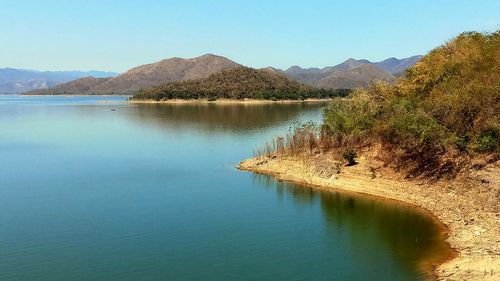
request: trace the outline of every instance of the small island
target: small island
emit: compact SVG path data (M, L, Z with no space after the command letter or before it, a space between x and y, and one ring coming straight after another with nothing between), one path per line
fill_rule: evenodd
M130 98L130 101L139 102L143 101L150 102L163 102L181 100L197 101L202 100L208 101L225 100L241 101L246 100L277 101L290 101L321 100L330 99L336 97L345 97L350 93L350 89L326 89L316 88L290 79L272 70L266 69L255 69L244 66L218 72L213 74L206 78L167 83L156 87L141 90Z

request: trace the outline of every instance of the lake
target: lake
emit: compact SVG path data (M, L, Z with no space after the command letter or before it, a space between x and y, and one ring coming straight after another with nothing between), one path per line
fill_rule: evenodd
M321 104L281 104L247 105L186 104L180 105L128 104L123 97L5 96L0 96L0 280L68 281L73 280L167 280L171 281L194 280L421 280L427 277L421 270L423 261L443 256L447 249L440 229L430 217L410 207L374 199L335 192L326 192L235 169L238 162L252 156L253 150L272 138L286 133L295 120L321 121Z

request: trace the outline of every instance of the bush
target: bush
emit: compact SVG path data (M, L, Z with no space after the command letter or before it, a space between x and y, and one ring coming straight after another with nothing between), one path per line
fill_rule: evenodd
M463 152L467 150L472 139L473 138L469 135L471 134L466 134L466 135L458 137L453 138L453 142L457 148L458 149Z
M324 120L323 129L325 133L331 136L338 146L362 145L368 141L375 123L379 107L378 102L371 96L367 95L366 91L362 90L358 90L353 93L352 99L348 100L334 100L324 111Z
M344 151L342 155L345 160L348 161L348 166L351 166L356 164L357 163L355 159L357 156L356 152L354 150L350 149L345 151Z
M488 128L481 132L481 133L477 139L474 147L476 151L481 152L490 152L496 150L498 150L499 144L500 139L499 138L500 135L498 129L494 128Z

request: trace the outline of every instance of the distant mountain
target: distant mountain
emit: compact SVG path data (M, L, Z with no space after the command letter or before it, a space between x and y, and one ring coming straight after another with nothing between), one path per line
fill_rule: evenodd
M376 66L394 75L400 76L406 69L412 66L418 62L422 56L420 55L416 55L418 56L414 56L407 58L402 59L390 58L380 62L374 63Z
M334 71L324 78L321 79L315 83L316 88L317 87L329 89L350 89L354 88L365 87L369 85L371 81L380 80L385 81L390 83L394 82L396 78L391 74L376 66L371 64L363 64L361 66L346 70L343 71L339 70Z
M51 94L91 94L93 89L103 84L113 78L97 78L90 76L75 80L65 83L57 85L49 89L41 90L37 90L33 92L27 92L29 93L44 94L42 93Z
M358 60L351 58L340 64L334 66L322 68L310 68L304 69L297 66L292 66L286 70L274 69L273 70L299 82L318 87L323 87L331 89L340 88L349 88L364 87L374 80L382 80L390 82L395 81L395 76L399 76L406 69L414 65L419 60L421 56L413 56L413 57L401 59L392 58L379 62L374 63L364 59ZM369 65L373 67L365 67Z
M119 75L119 73L99 71L40 71L9 68L0 68L0 93L20 93L40 89L45 89L56 86L56 85L84 77L88 76L99 77L113 77Z
M224 57L209 54L190 59L176 58L166 59L155 63L139 66L131 69L123 74L113 78L102 80L84 78L46 90L33 92L37 94L131 94L136 92L141 89L154 87L165 83L195 79L205 78L214 73L224 70L239 67L240 65Z
M152 100L157 101L173 99L204 99L213 100L221 98L226 99L251 99L292 100L312 98L323 98L348 95L348 91L332 90L325 90L306 85L290 79L269 69L255 69L241 66L239 67L221 71L213 74L206 78L167 83L153 88L141 90L140 92L132 97L132 100Z
M37 89L28 93L35 94L133 94L142 89L146 89L168 83L206 78L215 73L225 70L241 67L241 65L221 56L209 54L189 59L177 58L166 59L155 63L139 66L131 69L119 76L102 79L97 75L93 78L87 77L74 81L57 85L59 83L43 83L33 79L32 89ZM267 72L281 75L301 83L316 87L323 87L327 89L335 89L363 87L375 80L382 80L391 82L396 79L391 73L399 73L416 62L421 57L419 56L399 60L392 58L379 62L373 63L367 60L349 59L342 63L334 66L322 68L312 68L304 69L298 66L293 66L286 70L282 70L270 67L263 69Z
M325 68L323 69L316 68L312 68L304 69L298 66L293 66L284 71L282 70L275 70L288 77L297 81L303 83L313 86L315 86L316 82L325 77L331 72Z
M365 59L362 59L358 60L351 58L349 58L349 59L342 63L332 67L328 67L325 69L334 70L341 70L339 71L349 70L360 67L360 66L368 64L372 64L373 63Z

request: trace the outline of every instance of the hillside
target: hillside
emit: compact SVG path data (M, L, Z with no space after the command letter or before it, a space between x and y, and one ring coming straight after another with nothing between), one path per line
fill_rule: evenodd
M212 100L221 98L226 99L274 99L272 100L289 99L324 98L347 94L347 91L338 91L317 89L300 83L268 70L260 70L244 67L239 67L233 69L221 71L212 75L207 78L177 82L168 83L154 88L143 90L131 98L133 100L153 100L157 101L173 99L207 99Z
M95 83L96 81L87 79L83 79L51 89L34 92L37 94L63 94L67 93L90 94L131 94L141 89L153 87L166 83L191 79L205 78L214 73L239 66L238 64L226 58L209 54L191 59L174 58L163 60L156 63L139 66L131 69L123 74L111 79ZM79 92L84 88L84 92Z
M0 93L10 93L15 94L40 89L46 89L70 81L84 77L90 76L102 78L109 77L113 77L119 75L119 73L99 71L40 71L9 68L2 68L0 71Z

